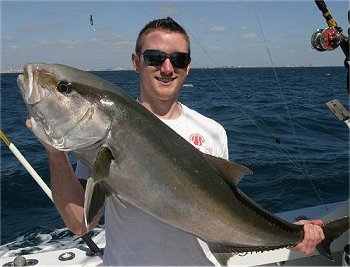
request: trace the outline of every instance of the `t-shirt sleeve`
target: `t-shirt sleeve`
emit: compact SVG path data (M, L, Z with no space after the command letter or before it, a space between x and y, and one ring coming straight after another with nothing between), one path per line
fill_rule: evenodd
M227 160L229 160L228 142L227 134L224 128L220 125L219 130L218 137L219 135L219 141L220 143L218 148L218 154L217 156Z
M77 160L77 166L76 164L75 174L78 179L87 180L88 180L88 179L90 175L88 168L79 160Z

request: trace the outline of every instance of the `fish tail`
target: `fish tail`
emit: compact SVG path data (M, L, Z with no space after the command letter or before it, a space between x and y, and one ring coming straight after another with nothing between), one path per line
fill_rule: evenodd
M346 217L333 221L326 223L323 227L323 229L325 237L323 241L316 246L317 251L323 256L332 261L334 261L330 250L330 246L333 241L350 228L350 219L347 215Z

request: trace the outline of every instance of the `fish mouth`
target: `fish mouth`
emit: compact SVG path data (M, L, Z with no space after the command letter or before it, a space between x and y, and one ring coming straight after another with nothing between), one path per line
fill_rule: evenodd
M44 86L43 86L35 79L35 75L39 75L40 72L42 72L42 64L26 64L23 69L23 74L20 74L17 79L17 83L19 87L22 94L23 98L28 105L34 104L41 101L46 95L47 93Z
M41 63L27 63L23 69L23 74L20 74L17 78L17 83L28 111L31 123L31 129L34 133L41 141L58 149L67 151L72 150L72 146L67 144L67 138L82 128L85 122L93 115L95 108L91 104L85 106L81 117L71 127L61 128L59 124L64 125L68 122L63 120L56 122L51 118L44 114L48 107L48 103L50 103L53 89L56 87L58 77L54 69L52 69L49 65ZM48 102L44 99L48 99Z
M35 123L33 120L38 121L42 120L39 114L37 114L33 111L34 107L42 101L46 97L50 94L49 90L44 87L35 79L35 75L39 74L34 72L38 71L42 71L43 64L37 63L38 64L30 63L24 66L23 70L23 74L20 74L17 78L17 84L19 88L28 111L31 118L32 124Z
M32 93L32 86L31 86L33 78L32 75L28 78L28 75L24 74L20 74L17 78L17 83L19 87L22 94L22 96L26 104L28 104L28 99L29 101L30 96ZM29 79L32 80L28 82L28 79Z
M47 85L41 83L39 78L42 78L43 76L50 77L53 75L53 72L45 68L45 64L41 63L29 63L24 66L23 70L23 74L20 74L17 78L17 83L20 90L28 111L32 125L32 131L39 122L45 132L49 132L49 129L45 129L45 116L39 112L41 110L36 108L36 106L40 106L44 99L51 94L50 90ZM47 77L44 81L47 82Z
M109 116L105 115L103 111L99 109L99 104L89 100L77 92L72 95L59 94L57 86L62 79L71 79L71 69L64 69L60 64L29 63L24 66L23 73L17 77L17 83L22 95L27 108L32 126L31 129L34 134L41 142L54 147L62 151L68 151L89 146L102 140L108 132L111 122Z

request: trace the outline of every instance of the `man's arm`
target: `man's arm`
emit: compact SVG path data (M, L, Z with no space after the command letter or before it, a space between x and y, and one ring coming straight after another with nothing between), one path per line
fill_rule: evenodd
M54 203L66 226L75 234L79 236L83 235L88 231L86 228L84 218L84 199L85 193L84 188L84 181L78 180L76 177L66 153L59 151L54 148L45 146L48 155L50 172L51 187ZM102 214L103 208L91 223L91 229L96 226Z
M84 220L84 205L85 187L86 183L78 181L66 153L58 150L48 145L43 144L47 152L49 163L51 186L52 195L55 206L68 229L78 236L83 236L87 231ZM102 214L103 208L91 223L91 228L96 226ZM30 119L26 119L26 124L27 128L31 129L31 124Z
M49 163L52 195L53 197L54 203L57 209L68 229L77 235L82 236L87 232L84 222L84 190L79 181L75 176L73 169L66 154L53 148L46 147Z

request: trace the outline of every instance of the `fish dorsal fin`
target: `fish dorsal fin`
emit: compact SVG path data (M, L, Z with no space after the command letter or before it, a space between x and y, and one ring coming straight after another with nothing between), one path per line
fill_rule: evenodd
M111 163L114 158L109 148L105 146L102 146L97 155L95 163L93 169L93 175L88 179L85 191L84 211L85 221L86 227L88 228L92 221L99 212L104 205L107 199L111 194L111 192L108 187L108 185L103 181L108 177Z
M233 183L236 184L241 180L243 176L252 174L254 172L248 168L242 165L217 157L208 154L204 154L204 155L208 162L219 174L219 175L229 183Z

